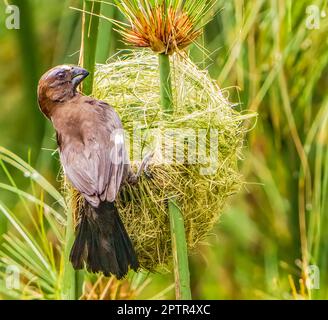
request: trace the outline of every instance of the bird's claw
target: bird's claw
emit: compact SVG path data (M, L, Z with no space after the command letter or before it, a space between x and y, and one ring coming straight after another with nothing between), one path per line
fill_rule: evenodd
M146 178L151 179L153 178L153 175L149 169L150 160L153 158L154 154L154 152L151 152L147 154L143 160L144 165L143 172L146 177Z
M144 174L147 179L153 179L153 177L154 177L152 172L148 169L148 167L144 169Z
M149 169L149 163L153 156L154 156L154 152L149 152L143 159L141 164L136 174L131 174L128 180L129 183L133 185L133 184L137 184L139 178L144 174L147 177L145 178L152 179L153 177L153 175Z

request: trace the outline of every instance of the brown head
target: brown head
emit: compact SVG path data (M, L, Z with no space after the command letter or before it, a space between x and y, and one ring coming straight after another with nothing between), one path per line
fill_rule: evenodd
M38 100L41 111L50 119L52 108L61 103L66 102L73 98L76 94L78 85L89 75L88 71L82 68L77 66L62 65L53 68L44 74L41 78L39 82L38 89Z

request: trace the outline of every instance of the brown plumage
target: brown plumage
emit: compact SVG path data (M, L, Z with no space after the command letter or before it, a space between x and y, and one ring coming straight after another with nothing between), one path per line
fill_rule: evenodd
M75 269L82 269L86 263L87 269L92 272L102 272L107 276L112 274L121 279L127 274L130 265L133 270L138 270L138 262L130 239L122 223L115 205L115 199L123 183L132 175L125 148L121 122L115 110L104 102L77 93L77 87L89 73L85 69L73 66L58 66L45 73L39 81L38 92L39 105L41 110L52 122L56 132L61 162L66 176L71 183L85 198L86 206L77 227L77 236L71 251L70 259Z

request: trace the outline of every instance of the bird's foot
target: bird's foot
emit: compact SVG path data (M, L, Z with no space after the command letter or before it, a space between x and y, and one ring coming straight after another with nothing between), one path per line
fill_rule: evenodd
M149 166L150 162L154 155L154 151L147 153L145 157L144 157L140 166L138 170L137 175L138 179L143 173L147 178L151 179L153 177L151 171L149 170Z
M153 156L154 156L154 152L149 152L143 159L139 168L136 174L132 173L131 173L128 179L128 183L131 184L136 184L141 176L142 176L143 173L148 179L151 179L153 177L152 174L149 169L149 163Z

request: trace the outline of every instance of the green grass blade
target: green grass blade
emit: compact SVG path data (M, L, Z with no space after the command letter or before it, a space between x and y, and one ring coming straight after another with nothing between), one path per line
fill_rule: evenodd
M105 19L101 18L99 24L99 30L98 35L96 55L96 59L97 63L105 63L108 58L114 54L115 40L116 40L112 21L115 17L115 12L116 14L117 8L112 4L112 0L105 3L102 3L101 10L101 16L104 16L109 19Z
M83 8L84 12L83 14L82 35L82 39L83 39L81 48L82 56L82 63L83 67L89 71L89 76L84 80L83 85L83 90L84 94L89 95L92 93L94 76L94 70L96 59L97 41L98 37L99 17L101 6L100 2L84 0L83 3Z
M174 270L176 293L176 299L181 300L191 300L190 281L190 277L187 246L185 234L184 221L180 208L179 208L175 199L169 199L169 208L170 226L171 232L172 252L173 256Z

